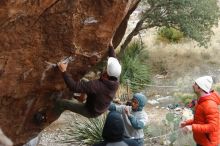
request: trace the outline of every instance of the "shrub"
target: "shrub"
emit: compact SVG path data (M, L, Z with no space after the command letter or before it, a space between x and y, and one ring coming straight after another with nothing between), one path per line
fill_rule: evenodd
M179 124L181 120L181 116L171 112L166 114L166 118L159 123L156 123L150 124L144 129L145 137L145 143L147 143L151 145L156 145L154 144L159 143L162 145L176 146L195 146L195 143L192 137L192 134L188 134L188 135L182 133L179 128Z
M131 88L133 92L143 89L145 86L145 84L150 82L149 72L149 68L148 68L146 63L143 62L147 59L147 54L148 53L144 52L143 47L139 42L135 41L136 42L131 43L125 51L125 52L121 59L122 66L121 83L124 85L126 85L128 79L130 82Z
M182 103L186 106L187 105L193 100L196 99L196 95L194 94L179 93L175 93L174 96Z
M161 29L160 27L158 33L159 37L157 37L161 40L162 40L164 39L169 41L170 42L179 42L184 36L182 32L174 28L170 27L162 27Z
M166 119L162 120L161 123L153 124L151 124L146 128L144 130L146 136L145 141L147 141L151 143L162 143L169 142L171 144L175 144L173 143L177 140L179 132L179 128L180 116L175 114L171 112L166 114Z
M70 144L75 141L88 145L91 145L100 141L103 140L102 136L102 132L106 118L106 114L103 114L103 115L96 118L87 119L82 120L82 116L80 119L75 118L75 116L72 116L71 121L67 127L67 128L63 130L63 141L59 140L59 142L63 143Z

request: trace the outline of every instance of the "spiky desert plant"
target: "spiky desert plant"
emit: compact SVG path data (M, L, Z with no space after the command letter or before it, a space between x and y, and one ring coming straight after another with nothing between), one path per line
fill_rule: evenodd
M64 134L62 141L59 142L64 143L69 143L69 144L77 141L78 142L88 145L91 145L95 143L103 140L102 136L102 132L103 128L106 118L106 114L103 114L103 115L96 118L86 119L82 119L82 117L76 118L74 115L73 118L70 120L72 120L69 124L65 130L63 130L63 136Z
M142 44L137 41L132 42L125 51L124 55L121 57L122 67L123 68L121 76L121 81L123 85L127 85L127 80L129 80L131 86L130 86L133 92L143 89L145 86L145 84L149 83L150 79L149 74L149 69L145 61L147 58L147 53L143 48Z

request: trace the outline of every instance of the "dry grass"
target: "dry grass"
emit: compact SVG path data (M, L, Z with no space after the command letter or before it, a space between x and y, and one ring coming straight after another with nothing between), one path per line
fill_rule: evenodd
M154 76L151 78L155 84L177 85L180 90L184 88L184 92L187 85L187 91L192 91L191 86L194 79L200 76L206 75L210 75L216 77L216 82L220 82L220 58L219 60L220 54L220 26L212 29L215 33L211 39L210 44L207 48L197 46L197 43L191 40L185 39L178 43L174 43L162 42L157 40L157 33L155 29L151 29L146 32L143 36L143 40L147 47L148 53L149 53L149 57L146 61L150 66ZM159 79L155 79L154 75L159 74L163 75L164 70L167 74L165 80ZM172 88L167 90L173 90Z

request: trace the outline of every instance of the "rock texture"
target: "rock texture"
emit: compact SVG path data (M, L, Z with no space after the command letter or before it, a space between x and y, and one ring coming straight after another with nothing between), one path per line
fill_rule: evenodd
M11 138L15 145L21 145L39 133L46 126L58 118L53 109L53 103L50 97L57 96L67 96L69 93L57 69L53 68L51 63L56 63L65 58L71 56L76 60L69 62L68 71L72 73L75 79L79 79L100 62L106 58L107 52L107 47L111 38L115 36L113 41L116 47L121 40L125 32L127 21L129 16L136 6L139 0L1 0L0 3L0 126L8 137Z

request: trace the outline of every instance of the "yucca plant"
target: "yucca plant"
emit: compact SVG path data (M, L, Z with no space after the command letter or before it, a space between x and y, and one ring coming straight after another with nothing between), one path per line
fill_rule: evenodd
M144 88L142 87L145 87L145 84L149 83L150 79L149 78L149 69L146 64L145 61L147 57L147 53L143 50L143 48L142 44L137 41L132 42L125 51L123 56L119 59L121 59L122 66L121 83L124 85L126 85L128 80L130 81L131 88L134 93L136 91Z
M91 145L95 143L103 140L102 136L102 132L103 128L106 118L106 114L102 114L104 115L97 117L99 118L84 119L84 121L81 117L80 119L75 118L75 116L70 120L72 120L69 124L66 129L63 130L63 136L62 140L59 140L59 142L64 143L68 143L70 144L76 142L76 141L87 145Z

